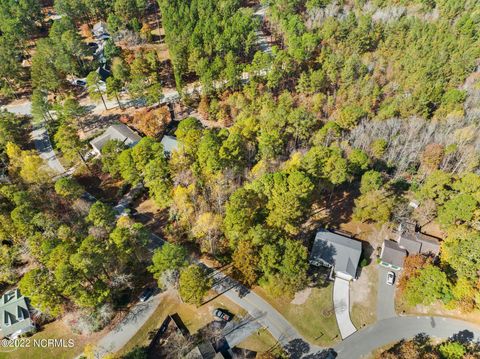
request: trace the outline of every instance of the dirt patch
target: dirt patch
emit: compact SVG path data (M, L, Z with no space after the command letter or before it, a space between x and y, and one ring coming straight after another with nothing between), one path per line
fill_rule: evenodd
M378 281L378 268L374 261L368 266L361 269L361 273L357 281L351 282L350 290L351 308L351 317L354 324L358 329L367 325L374 323L376 320L376 316Z
M294 298L291 302L291 304L300 305L304 304L308 299L312 291L312 289L313 288L309 287L297 293L296 293Z

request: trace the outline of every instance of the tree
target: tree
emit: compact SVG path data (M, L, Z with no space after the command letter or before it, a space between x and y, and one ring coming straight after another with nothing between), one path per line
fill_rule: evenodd
M29 183L35 183L40 184L45 183L50 180L50 171L45 168L45 164L42 158L36 154L31 151L22 151L21 159L22 163L20 171L20 175L22 179Z
M354 105L347 105L340 111L336 121L339 126L344 129L353 129L357 124L366 114L362 108L358 106Z
M66 124L61 124L58 129L54 136L54 140L56 145L62 152L65 158L72 162L76 158L80 157L79 150L81 149L82 145L78 135L78 132L75 126Z
M180 275L179 284L179 292L182 300L188 303L194 304L198 306L202 303L203 298L209 289L211 288L212 282L211 278L208 278L206 273L204 269L197 265L193 264L181 271Z
M450 284L445 273L441 271L441 269L431 264L418 271L416 276L409 280L406 287L405 296L408 304L413 306L419 304L430 305L440 299L447 303L452 297Z
M75 199L80 197L84 192L83 188L75 179L67 177L62 177L55 182L55 189L56 193L62 196L67 198L71 198Z
M469 194L459 194L446 201L445 204L439 210L438 218L439 222L445 226L453 225L458 223L460 221L467 222L471 221L475 211L477 208L477 201L474 197Z
M466 277L473 281L478 280L480 268L480 238L477 232L469 229L463 226L459 226L450 229L447 237L442 245L442 260L446 261L456 272L459 277Z
M381 173L374 170L371 170L364 173L361 179L360 192L363 194L365 194L372 191L380 190L383 184L383 178Z
M359 175L365 171L368 170L370 164L370 160L367 154L363 151L358 149L353 149L348 156L349 168L350 172L355 175Z
M187 253L185 249L181 246L169 243L165 243L161 248L156 248L152 257L152 265L148 267L148 271L152 273L155 279L159 279L164 272L168 270L178 270L182 268L187 265Z
M109 173L114 177L118 175L120 170L119 165L117 159L119 155L122 151L126 149L126 145L118 140L108 140L102 148L101 151L102 170Z
M466 349L464 345L458 342L454 341L450 341L443 344L439 346L439 351L442 356L442 358L449 359L459 359L463 358L466 353Z
M355 207L353 216L356 220L365 221L372 221L382 223L387 223L390 219L392 210L395 199L384 190L374 190L361 195L355 201Z
M106 92L108 99L115 98L117 102L120 109L122 109L122 105L119 98L119 93L121 92L122 88L122 84L121 80L115 78L115 77L111 76L106 79Z
M107 109L108 111L103 95L103 91L101 87L103 82L101 79L100 75L97 71L93 71L88 74L88 75L86 79L88 92L91 99L96 100L101 99L104 105L106 111Z
M52 277L45 269L32 269L23 276L19 283L19 288L22 294L30 299L31 305L52 316L56 316L62 313L65 302L65 298L61 296L56 287Z
M109 228L113 227L115 220L115 214L112 208L106 204L100 201L96 201L91 207L88 215L86 219L90 222L95 226L106 227L104 228Z
M259 263L258 251L251 241L247 240L241 240L236 247L232 257L234 267L239 271L242 280L247 286L251 286L256 283L259 275L258 261Z

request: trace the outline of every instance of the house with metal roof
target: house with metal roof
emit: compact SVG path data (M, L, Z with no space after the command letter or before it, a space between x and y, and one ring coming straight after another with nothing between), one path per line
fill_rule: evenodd
M362 251L362 247L361 242L346 236L323 229L321 229L317 232L310 255L309 263L315 266L322 266L331 268L330 278L333 279L334 276L347 280L355 280L357 277L357 271Z
M100 155L102 149L108 141L113 140L117 140L123 143L128 147L132 147L140 141L142 137L135 132L127 126L123 124L109 126L103 134L90 141L90 143L96 153Z
M21 335L32 331L36 329L31 319L29 308L25 297L21 295L19 288L5 293L1 296L0 303L0 338L2 337L14 339Z

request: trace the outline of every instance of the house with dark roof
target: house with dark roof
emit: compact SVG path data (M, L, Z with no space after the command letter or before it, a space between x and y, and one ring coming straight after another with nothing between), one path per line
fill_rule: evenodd
M382 245L380 257L381 261L380 263L382 266L390 268L396 270L403 268L404 259L407 255L407 251L403 248L401 248L397 242L390 240L385 240Z
M362 247L361 242L346 236L323 229L321 229L317 232L310 255L309 261L311 265L331 268L330 278L333 279L334 276L347 280L355 280L357 277L357 271L362 251Z
M127 126L123 124L109 126L103 134L90 141L90 143L96 153L100 155L102 149L108 141L113 140L117 140L123 143L127 146L132 147L138 143L141 139L141 136L139 135Z
M438 256L440 249L440 243L438 239L432 236L419 232L415 223L411 222L404 222L399 225L397 241L385 240L382 246L382 249L380 257L382 266L383 265L397 270L403 268L403 262L405 257L409 255L416 255L420 254Z
M35 330L36 329L31 319L29 308L25 297L21 295L19 289L13 290L3 294L0 300L0 338L2 337L14 339L21 335Z

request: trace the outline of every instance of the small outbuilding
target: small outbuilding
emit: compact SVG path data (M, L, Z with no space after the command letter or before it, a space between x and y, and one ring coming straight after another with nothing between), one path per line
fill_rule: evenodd
M91 146L96 153L100 155L102 149L108 141L113 140L117 140L125 144L126 146L131 147L135 145L141 140L141 136L127 126L123 124L109 126L103 134L90 141Z
M309 259L310 264L317 266L324 266L332 269L330 276L331 280L335 276L347 280L355 280L357 277L357 271L362 252L362 247L361 242L346 236L323 229L317 232Z

